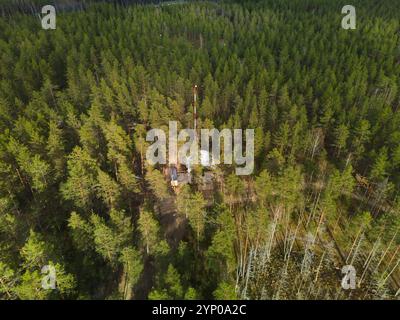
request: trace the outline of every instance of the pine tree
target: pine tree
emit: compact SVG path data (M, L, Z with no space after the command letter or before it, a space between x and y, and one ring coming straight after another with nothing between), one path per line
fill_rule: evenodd
M63 132L53 120L49 125L49 134L47 144L48 155L54 169L54 174L57 180L63 177L65 173L65 163L66 165L65 156L66 158L64 143Z
M216 289L213 294L216 300L235 300L237 299L237 295L235 291L235 286L226 282L221 282Z
M91 158L87 152L79 147L75 147L71 154L68 157L67 165L68 169L68 179L61 187L61 192L66 200L72 200L77 207L82 208L88 208L92 202L97 182L97 164L95 160Z
M104 220L96 214L92 214L91 218L91 222L93 226L93 237L95 246L95 250L107 261L113 266L115 266L118 260L118 256L120 248L120 240L109 226L107 226Z
M13 270L3 262L0 262L0 297L3 297L3 299L11 299L15 298L14 288L15 278L15 271Z
M335 141L334 143L336 150L337 157L338 156L340 156L341 152L346 149L347 143L347 141L349 137L349 131L346 125L342 124L336 128L334 133L335 137Z
M388 161L387 148L383 147L379 152L371 169L371 173L370 174L371 178L377 181L381 181L386 176L388 167L389 167Z
M97 177L98 181L98 194L109 207L109 208L113 208L118 205L118 201L120 197L120 188L117 182L113 179L106 173L103 171L99 169Z
M207 220L206 215L206 209L205 211L206 202L203 196L200 192L197 192L191 196L188 202L188 206L187 211L189 223L193 230L194 230L197 241L197 247L199 247L199 241L203 238L206 220Z
M148 167L146 174L145 179L149 186L149 187L156 197L157 198L161 200L167 197L168 195L168 190L166 182L162 174L159 170Z
M158 237L159 227L158 223L153 217L151 212L145 210L141 210L138 222L139 225L138 228L140 232L143 243L146 249L146 254L151 254L156 245L158 241Z
M131 247L126 247L121 251L121 255L120 260L123 265L125 277L125 283L123 293L124 299L129 299L131 295L130 296L130 292L135 285L136 285L143 270L143 264L141 260L141 257L139 253L135 248Z
M261 201L261 204L264 205L266 204L268 199L272 194L272 183L270 175L267 170L263 170L257 178L256 177L255 184L255 191L257 195L259 201Z
M165 284L168 289L167 289L169 296L173 299L182 299L183 297L183 289L178 271L176 270L172 264L171 263L168 267L165 277Z

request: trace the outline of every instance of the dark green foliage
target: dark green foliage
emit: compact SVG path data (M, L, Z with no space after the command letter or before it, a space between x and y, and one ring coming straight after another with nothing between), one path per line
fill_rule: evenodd
M342 1L308 0L196 2L162 5L126 5L137 1L113 1L119 5L65 0L65 11L57 14L57 30L42 31L40 21L30 13L44 2L1 0L0 5L0 173L0 299L135 298L165 299L308 298L393 298L388 277L396 272L399 240L400 136L400 98L399 1L354 0L357 11L357 30L340 29ZM197 181L176 195L166 180L162 166L152 167L146 164L146 132L151 128L167 129L169 121L178 121L179 128L193 127L192 87L195 83L199 86L198 114L200 128L255 128L255 173L248 177L235 176L232 167L221 165L213 172L217 179L210 204L201 191ZM354 296L341 294L336 270L349 260L359 268L362 278ZM57 292L41 290L41 267L52 264L58 272ZM159 214L160 208L171 200L176 209L172 217ZM172 229L168 219L174 220L178 226Z

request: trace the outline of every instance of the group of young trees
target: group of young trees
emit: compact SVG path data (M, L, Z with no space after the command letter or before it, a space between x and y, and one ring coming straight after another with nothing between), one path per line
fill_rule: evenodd
M399 294L400 188L400 75L399 21L392 1L354 1L357 9L357 30L341 30L341 1L268 0L260 2L198 2L165 6L154 5L94 4L57 14L57 30L42 30L37 16L25 13L3 14L0 23L0 299L196 299L200 298L235 299L395 298ZM146 161L146 132L153 127L167 130L169 121L177 121L180 128L193 127L192 88L195 83L199 87L198 126L204 128L254 128L256 169L251 176L241 177L234 175L234 167L221 165L213 171L214 191L211 201L200 189L201 168L194 168L193 184L180 188L176 196L168 185L161 166L149 166ZM165 225L155 209L172 197L178 218L185 221L183 235L176 244L168 239ZM341 267L352 264L357 271L357 289L345 291L341 286ZM42 288L42 266L53 266L56 270L56 290Z

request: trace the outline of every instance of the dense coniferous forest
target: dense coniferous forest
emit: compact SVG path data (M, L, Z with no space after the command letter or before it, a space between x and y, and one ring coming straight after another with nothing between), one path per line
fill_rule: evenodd
M56 30L43 30L37 14L9 9L18 2L0 1L3 6L0 31L0 299L398 299L400 290L400 2L364 0L352 1L357 10L357 30L341 29L343 0L266 0L258 2L206 2L133 5L130 0L111 3L91 3L83 9L58 13ZM150 166L146 161L146 132L152 128L168 128L169 121L178 121L180 128L191 128L193 124L193 85L198 85L198 128L255 128L255 170L251 176L236 176L234 165L220 165L212 169L212 192L205 192L203 177L207 169L194 166L192 183L173 190L162 165ZM357 273L355 289L344 290L341 284L344 265L353 265ZM56 269L56 290L42 288L42 267L48 265Z

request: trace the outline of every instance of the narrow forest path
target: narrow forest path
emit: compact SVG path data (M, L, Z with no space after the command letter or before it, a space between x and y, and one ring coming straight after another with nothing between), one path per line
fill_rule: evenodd
M175 201L176 201L176 196L169 196L159 202L156 206L156 211L159 215L159 221L169 245L174 249L178 246L180 241L184 238L187 231L188 222L186 218L179 214L178 214Z
M178 214L175 202L176 197L172 195L160 201L155 206L155 211L158 215L158 220L160 224L161 228L164 233L164 237L167 241L170 247L174 250L178 247L180 241L184 238L187 231L187 225L188 227L187 219ZM154 258L150 256L146 256L144 263L144 270L138 282L138 285L135 289L134 299L147 299L148 295L152 289L154 280L155 271L154 262Z

